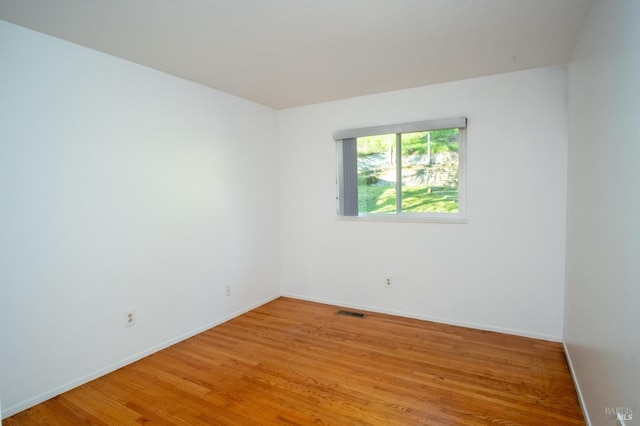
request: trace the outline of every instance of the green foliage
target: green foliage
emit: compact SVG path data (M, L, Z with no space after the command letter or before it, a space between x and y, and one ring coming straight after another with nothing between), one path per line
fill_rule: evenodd
M453 213L458 212L458 193L457 188L433 187L422 186L424 187L407 187L403 188L402 212L430 212Z
M396 168L396 134L390 134L357 138L359 211L363 213L396 213L396 188L384 179L395 180L393 172ZM440 156L436 159L435 154L448 152L457 153L459 146L459 128L401 134L402 164L403 173L410 170L410 175L420 178L436 165L442 169L445 165L440 162L456 156ZM458 212L458 194L457 187L415 186L415 182L413 186L402 186L402 212ZM417 181L425 182L424 178Z
M450 129L436 130L426 132L404 133L401 137L403 155L423 155L428 153L429 147L432 154L449 151L458 152L458 143L459 129L454 128ZM396 134L388 134L386 135L377 135L358 138L357 143L357 153L358 157L364 157L369 155L390 152L395 152Z
M455 128L451 129L435 130L428 132L407 133L402 135L402 155L422 155L427 154L430 143L431 154L449 151L458 152L458 141L459 129Z
M360 213L396 213L395 199L396 193L395 187L381 186L359 185L358 188L358 208Z
M390 134L386 135L379 135L357 138L357 156L362 157L374 154L383 153L395 149L395 144L396 138L395 134Z
M422 212L441 213L445 212L452 213L458 212L458 192L457 188L421 186L419 187L403 187L402 212ZM359 211L362 213L396 213L396 192L395 187L384 186L358 185L358 191Z

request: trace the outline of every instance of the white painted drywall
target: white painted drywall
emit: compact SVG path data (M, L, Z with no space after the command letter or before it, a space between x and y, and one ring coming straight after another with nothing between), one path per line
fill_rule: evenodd
M4 417L217 322L280 294L277 172L276 111L208 88L0 21L0 393ZM137 325L124 328L124 310L136 309ZM224 297L225 285L232 285L232 297Z
M565 254L566 159L567 143L566 66L530 70L363 97L279 111L280 172L283 292L292 296L543 338L557 340L562 336ZM332 134L335 130L461 116L468 117L467 224L399 223L361 222L335 220L335 187L336 155ZM394 277L394 288L384 288L384 276Z
M640 2L634 0L600 1L595 2L576 48L570 68L569 111L568 221L565 321L564 339L589 418L594 425L615 424L615 416L607 414L607 408L634 408L632 425L640 419L640 223L640 64Z

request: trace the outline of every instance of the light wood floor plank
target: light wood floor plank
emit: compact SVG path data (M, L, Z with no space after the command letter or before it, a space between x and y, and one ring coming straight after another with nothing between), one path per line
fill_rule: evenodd
M337 307L287 298L280 298L230 321L7 419L5 426L51 424L258 425L585 425L561 344L374 313L361 318L337 315Z

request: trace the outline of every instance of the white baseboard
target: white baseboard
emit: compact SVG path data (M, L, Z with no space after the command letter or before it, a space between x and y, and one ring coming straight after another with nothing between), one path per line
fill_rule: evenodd
M459 321L455 321L443 318L385 309L363 305L346 303L339 301L310 297L289 293L283 293L282 296L297 299L355 309L359 309L379 313L421 320L456 326L520 336L537 339L561 343L561 337L518 330L504 328L475 323Z
M100 377L141 359L152 354L221 324L247 312L272 301L282 296L297 299L343 307L357 309L415 319L502 333L550 341L559 342L563 340L555 336L527 332L466 322L446 320L446 319L391 310L356 304L346 304L340 301L310 297L287 293L274 295L245 308L223 317L213 322L197 328L186 333L143 351L77 379L43 393L26 401L14 405L3 410L0 416L0 424L2 418L6 418ZM562 341L570 368L586 420L590 424L584 405L579 386L572 368L566 345Z
M247 312L281 297L281 294L277 294L240 310L225 316L215 321L192 330L174 338L140 352L103 368L38 395L28 400L3 409L0 416L0 426L1 426L1 419L9 417L54 397L98 378L161 350L187 339L232 319Z
M572 360L565 341L563 339L562 343L569 368L578 396L582 411L585 418L587 425L592 425L589 416L585 403L582 392L580 387L579 382L574 370ZM624 422L622 420L622 426L625 426Z

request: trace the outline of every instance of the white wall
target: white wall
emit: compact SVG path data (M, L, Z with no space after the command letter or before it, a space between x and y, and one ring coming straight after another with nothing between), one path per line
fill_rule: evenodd
M5 417L115 367L214 324L280 294L277 172L276 111L149 69L0 21L0 396ZM136 309L137 326L124 329L124 310ZM232 285L232 297L224 297L224 285Z
M283 293L297 297L543 338L557 340L562 337L565 244L567 119L566 68L561 66L493 76L290 109L279 112L280 169ZM335 130L458 116L468 116L468 224L394 223L341 221L335 219L335 144L331 136ZM384 275L392 275L396 283L393 289L383 288Z
M638 196L640 185L640 26L640 2L633 0L600 0L595 3L584 27L570 67L569 118L568 219L565 324L565 342L589 417L594 425L615 424L615 417L607 414L607 408L635 408L631 424L635 424L640 416L640 264L640 200Z

